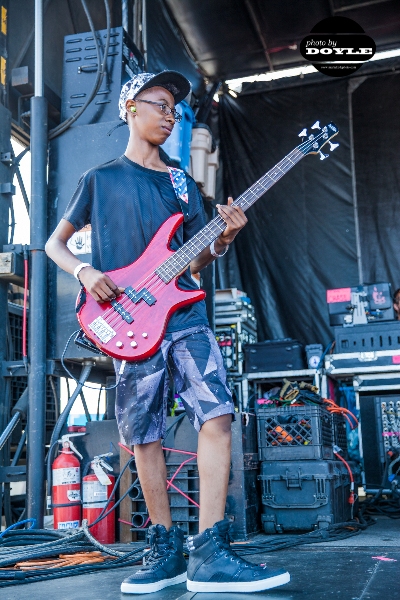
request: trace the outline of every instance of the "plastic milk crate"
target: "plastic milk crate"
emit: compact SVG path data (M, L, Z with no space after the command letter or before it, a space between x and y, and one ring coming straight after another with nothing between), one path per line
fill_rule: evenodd
M346 439L346 431L343 426L344 420L342 416L338 414L333 415L320 406L300 405L293 405L286 407L280 407L262 408L257 411L258 439L259 457L260 461L273 460L299 460L306 459L311 460L326 459L330 460L334 458L333 445L337 444L341 447L345 457L347 448Z

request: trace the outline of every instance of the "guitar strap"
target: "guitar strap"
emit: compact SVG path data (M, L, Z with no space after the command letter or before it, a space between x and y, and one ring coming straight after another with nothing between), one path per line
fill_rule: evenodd
M187 182L185 174L183 170L176 168L167 166L170 176L171 182L173 186L175 193L180 205L184 217L185 222L189 215L188 193L187 188Z

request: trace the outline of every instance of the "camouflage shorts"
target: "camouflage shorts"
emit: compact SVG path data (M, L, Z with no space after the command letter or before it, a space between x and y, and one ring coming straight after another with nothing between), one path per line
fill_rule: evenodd
M158 352L144 361L127 362L119 384L116 389L116 415L119 431L126 444L142 444L152 442L164 437L166 428L167 396L170 372L173 378L176 392L181 398L190 421L198 432L205 421L226 414L234 414L234 407L231 394L226 384L226 375L220 351L210 327L202 325L175 332L166 335ZM117 375L122 362L114 359L114 365Z

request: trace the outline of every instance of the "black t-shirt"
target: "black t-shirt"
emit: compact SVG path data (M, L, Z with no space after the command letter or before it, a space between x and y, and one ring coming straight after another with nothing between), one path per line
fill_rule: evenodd
M174 213L182 212L168 173L148 169L133 162L124 156L94 168L85 173L80 180L77 189L67 207L63 217L71 223L77 231L90 223L92 230L92 261L93 267L103 272L121 268L134 262L143 252L160 226ZM203 228L206 222L202 198L193 179L187 175L187 183L189 202L189 214L183 225L179 227L170 244L172 250L176 250ZM176 331L198 324L208 324L204 300L177 310L171 317L166 332ZM186 290L197 289L197 285L192 278L189 267L179 279L179 287Z

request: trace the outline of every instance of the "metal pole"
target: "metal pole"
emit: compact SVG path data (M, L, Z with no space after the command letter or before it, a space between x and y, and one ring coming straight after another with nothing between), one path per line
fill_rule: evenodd
M122 26L124 30L128 33L129 33L129 25L128 27L129 18L128 20L129 15L128 0L122 0L122 4L121 8L122 14Z
M355 236L357 260L359 285L364 285L364 277L362 259L362 254L360 233L357 196L356 175L355 163L354 144L353 119L352 98L353 92L365 81L366 77L358 79L350 80L348 86L348 103L349 125L350 158L351 162L352 185L353 205L355 229Z
M1 451L11 435L18 423L21 417L21 413L16 413L8 424L0 436L0 451Z
M35 69L34 92L35 96L39 97L43 97L43 89L44 85L43 80L43 8L43 0L35 0Z
M0 280L0 361L2 362L8 359L7 352L7 322L8 318L7 299L7 291L8 285L6 281ZM9 243L8 237L9 227L9 215L10 203L12 199L9 193L2 193L2 187L0 187L0 251L2 251L4 245ZM0 375L0 433L6 427L10 418L10 387L9 378ZM2 105L0 100L0 144L1 152L6 152L11 151L11 113ZM5 164L0 162L0 184L12 184L10 167ZM0 453L0 466L3 467L10 465L10 445L6 444L4 448ZM3 489L7 495L7 484L0 483L0 516L3 503L2 499ZM8 186L4 190L9 191Z
M94 366L94 362L89 360L84 360L82 368L77 385L73 393L69 399L63 411L60 416L52 433L50 444L50 449L54 442L60 438L62 429L67 420L70 412L76 399L81 392L83 387L89 376L93 366ZM49 456L48 460L52 459Z
M46 274L46 256L44 250L47 234L46 220L47 196L46 172L47 168L47 102L43 95L43 0L35 0L35 95L31 100L31 201L30 222L31 244L31 260L30 309L29 320L29 357L30 361L28 382L29 396L27 431L27 514L28 518L35 518L38 528L43 528L44 506L45 496L44 492L45 470L45 410L46 388L46 325L47 319Z
M143 54L144 60L145 70L147 70L147 20L147 15L146 0L142 0L142 40Z

